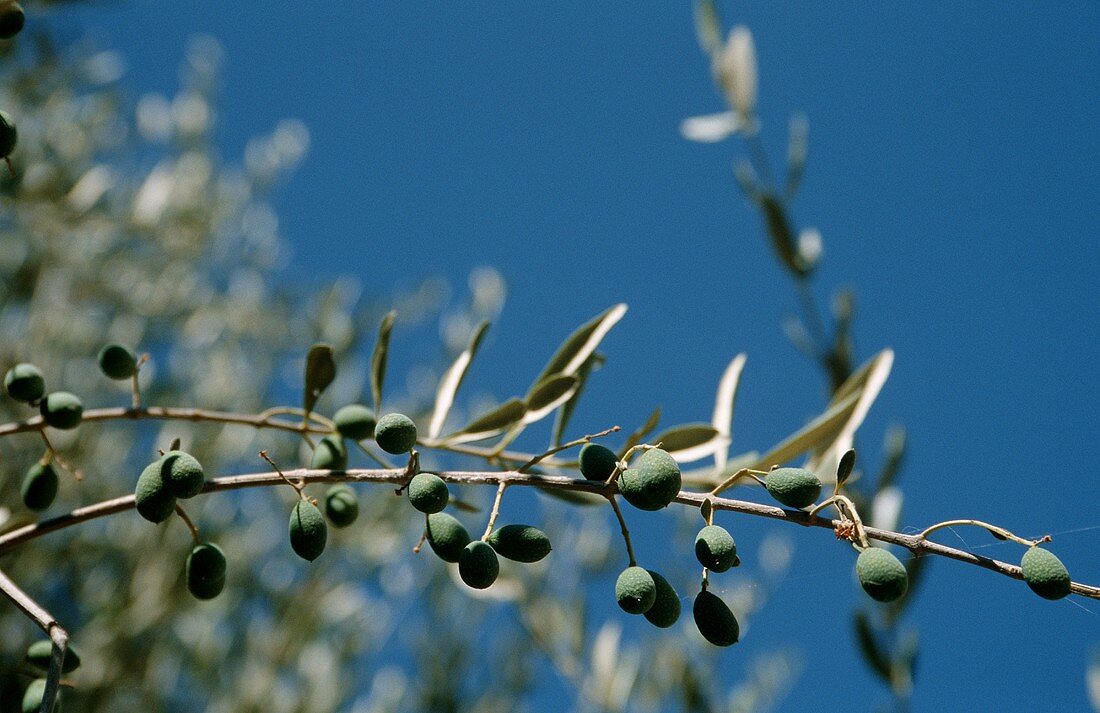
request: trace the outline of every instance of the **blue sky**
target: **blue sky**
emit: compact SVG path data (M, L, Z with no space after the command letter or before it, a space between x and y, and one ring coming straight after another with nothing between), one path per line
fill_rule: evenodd
M314 280L354 271L378 295L434 274L461 284L476 265L495 265L509 282L509 300L474 378L501 395L523 390L568 329L612 303L626 301L632 310L605 344L611 359L585 399L585 427L636 421L661 402L670 423L708 418L717 377L733 353L749 353L735 426L735 447L764 448L811 416L822 402L821 379L787 343L778 324L795 300L729 170L739 144L693 145L677 134L682 118L723 108L694 39L690 4L662 2L416 3L380 2L327 5L240 0L234 3L106 3L52 19L70 38L87 29L126 56L132 90L172 92L188 37L209 32L224 44L227 61L217 136L224 156L239 157L247 138L290 116L305 121L313 139L307 162L275 196L284 231L295 247L294 269ZM885 426L902 421L910 430L904 523L921 526L952 517L979 517L1028 535L1065 532L1052 545L1079 581L1100 582L1097 546L1097 528L1100 370L1100 248L1100 137L1100 2L1086 1L873 4L847 1L826 3L724 2L726 21L748 24L757 40L763 134L772 156L782 157L789 113L803 110L810 120L810 160L794 218L821 230L827 252L815 285L822 300L838 285L858 291L857 346L861 357L887 345L897 350L895 369L865 428L864 451L872 464ZM960 564L936 562L909 617L924 637L913 710L938 710L1085 708L1084 661L1100 643L1100 603L1043 602L1018 584ZM852 589L849 555L826 535L794 531L796 578L776 595L749 639L722 656L735 676L750 656L781 644L803 649L806 668L784 709L839 708L849 699L875 701L879 691L857 660L847 628ZM980 552L1015 561L1020 551L1000 543ZM991 539L967 530L967 542L986 545Z

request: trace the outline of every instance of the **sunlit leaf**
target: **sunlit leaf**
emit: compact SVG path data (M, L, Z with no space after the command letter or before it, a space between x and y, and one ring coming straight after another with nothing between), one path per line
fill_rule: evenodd
M392 311L384 316L380 326L371 361L371 388L376 413L380 413L391 331L396 314L396 312Z
M685 139L702 143L715 143L726 139L738 131L742 126L742 121L739 115L732 111L719 112L719 113L689 117L681 121L680 132Z
M569 336L557 351L535 381L532 390L552 375L573 375L596 349L603 338L627 311L627 305L620 303L610 308L580 327Z
M704 423L692 423L674 427L664 431L652 438L653 443L662 443L661 448L667 451L679 462L690 462L713 454L716 449L724 447L729 444L729 439L721 435L718 430L710 424Z
M523 418L523 425L533 423L543 418L556 408L564 403L574 395L580 382L578 376L560 374L550 376L532 389L526 400L527 412Z
M740 378L746 359L746 355L742 353L737 355L728 365L718 385L714 410L712 418L712 425L721 435L729 439L731 435L735 401ZM720 469L724 467L728 458L728 448L719 448L714 453L716 468Z
M333 347L327 344L319 343L312 346L307 355L304 376L304 389L303 408L308 413L312 411L320 395L332 382L335 378L336 370Z
M471 422L460 431L445 438L445 442L451 444L480 440L499 433L521 421L527 410L523 401L517 398L512 398L494 409Z
M654 410L643 424L630 435L618 453L618 456L621 460L629 449L642 442L645 437L656 428L659 422L661 411L660 407L654 408Z
M774 447L757 461L753 467L761 469L766 469L775 464L783 464L819 446L833 442L855 410L859 399L859 394L852 394L845 400L835 405Z
M604 358L599 352L594 352L577 371L578 384L572 396L558 410L551 437L550 447L557 447L562 443L563 435L586 384L589 375L603 363Z
M438 385L433 413L429 427L429 438L436 438L441 432L454 400L457 391L461 384L489 326L489 322L484 321L476 330L468 346L456 359L441 379Z
M841 387L846 399L857 398L856 403L840 431L831 442L823 442L812 447L813 453L806 467L815 472L825 481L831 480L838 467L839 461L845 452L853 447L855 432L863 422L871 406L879 394L889 375L893 364L894 354L892 350L885 349L869 360L854 373ZM834 400L837 409L847 401Z

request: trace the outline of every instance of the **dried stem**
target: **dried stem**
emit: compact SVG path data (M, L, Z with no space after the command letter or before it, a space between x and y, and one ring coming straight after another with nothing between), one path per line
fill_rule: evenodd
M499 514L500 506L504 492L508 486L508 481L501 481L498 486L490 514L487 525L481 540L487 541L492 532Z
M179 504L175 504L175 511L177 514L183 521L187 527L196 546L202 544L197 527Z
M592 439L599 438L621 430L620 426L614 426L598 433L586 435L582 437L551 449L539 455L533 457L526 463L517 469L517 472L522 473L526 472L535 465L550 456L571 448L589 443Z
M609 494L607 498L619 522L629 561L629 566L636 566L636 561L630 537L629 531L616 498L614 494Z
M1034 546L1042 542L1051 541L1049 535L1034 541L1022 538L1001 527L973 519L956 519L942 522L932 525L921 532L917 537L924 539L931 533L937 530L950 527L967 525L981 527L994 534L1028 547Z
M305 499L304 492L304 483L298 484L292 481L283 473L269 456L267 450L261 450L258 454L260 457L272 466L281 478L281 479L294 488L300 499Z
M4 573L0 570L0 591L44 631L52 642L51 657L43 697L42 711L48 712L53 710L60 683L65 654L67 650L69 637L67 631L61 627L54 617L29 596Z
M291 476L304 484L325 482L404 483L405 469L335 471L299 469L285 473L273 472L229 476L208 480L204 485L202 493L284 484ZM592 493L610 499L617 493L616 488L599 482L553 475L525 474L509 471L495 472L437 472L445 481L459 485L507 485ZM135 497L131 494L76 509L69 513L18 528L0 535L0 555L41 536L91 520L132 509ZM930 541L919 536L864 526L867 539L902 546L917 555L935 555L978 566L1008 577L1022 580L1023 576L1018 566L985 557ZM775 506L711 496L707 493L680 491L673 502L698 508L709 498L713 509L728 511L831 530L848 522L814 516L804 511L788 510ZM1100 587L1074 582L1070 592L1100 601ZM617 516L622 519L616 502L611 502Z

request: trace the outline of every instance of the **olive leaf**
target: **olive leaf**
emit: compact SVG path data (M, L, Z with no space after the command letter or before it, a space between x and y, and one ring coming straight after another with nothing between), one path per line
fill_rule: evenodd
M565 490L560 488L552 487L541 488L536 486L536 491L540 493L565 502L578 505L599 505L606 502L605 498L599 495L582 491Z
M476 419L459 431L444 438L443 441L448 444L456 444L485 439L501 432L521 421L526 413L527 408L523 401L517 398L512 398L494 409Z
M721 23L718 11L713 0L699 0L696 4L695 20L697 36L701 48L712 57L723 48Z
M651 440L655 443L660 443L662 448L675 458L679 462L690 462L711 455L715 450L728 444L728 439L709 423L690 423L670 428L660 433Z
M795 274L801 276L808 273L809 269L799 252L786 209L776 197L770 193L761 193L757 198L766 226L768 234L777 253L786 266Z
M861 610L855 613L854 624L857 642L862 653L870 668L889 684L891 680L891 666L888 653L884 651L875 634L866 613Z
M836 484L838 488L844 484L852 473L856 459L856 453L855 449L848 449L840 459L836 475Z
M597 352L593 352L577 371L578 384L573 394L561 407L557 412L551 436L550 448L555 448L561 445L563 435L586 384L589 375L604 363L605 357Z
M844 382L837 391L845 396L835 398L831 401L839 407L844 399L857 398L855 406L841 429L831 441L823 441L813 447L811 457L806 467L816 473L826 482L832 478L838 467L839 461L843 454L853 446L855 432L859 428L890 374L894 358L892 349L884 349L866 362Z
M843 401L831 407L825 412L775 446L752 465L757 469L766 469L775 464L782 464L824 443L832 443L856 409L859 399L859 394L852 394Z
M312 346L307 355L304 376L304 390L303 407L307 416L313 409L320 395L332 382L335 378L336 372L333 347L329 344L319 343Z
M384 380L385 376L391 331L396 315L396 311L391 311L384 316L380 325L376 343L371 357L371 387L375 412L380 413Z
M577 376L562 374L556 374L547 378L535 386L528 395L525 401L527 411L522 420L522 425L527 425L541 419L573 396L577 389L580 381Z
M552 375L573 375L596 349L603 338L627 311L627 304L620 303L610 308L575 330L561 345L532 385L532 391Z
M660 407L656 407L644 423L629 436L617 455L620 460L623 458L628 450L638 444L651 432L655 429L659 422L661 411Z
M715 406L712 418L712 425L727 441L731 439L732 423L734 411L734 406L740 378L746 359L746 355L740 352L729 364L724 372L717 389ZM714 450L715 466L718 470L724 468L728 459L728 449L724 447Z
M454 400L455 395L463 380L489 326L489 321L484 321L477 328L468 346L455 360L439 382L436 395L433 413L430 422L428 434L429 438L436 438L441 432Z

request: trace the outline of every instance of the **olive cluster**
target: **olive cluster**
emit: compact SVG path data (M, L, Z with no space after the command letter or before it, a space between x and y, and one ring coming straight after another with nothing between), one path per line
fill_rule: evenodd
M52 652L52 642L48 640L41 640L35 642L28 647L26 654L26 663L32 668L44 673L48 671L50 664ZM25 690L21 703L21 710L25 713L38 713L41 708L46 686L46 680L43 676L33 680ZM62 673L67 674L77 669L81 663L79 655L71 645L66 651L62 667ZM54 705L53 709L55 713L61 710L61 697L59 696Z
M32 363L21 362L14 365L4 375L4 388L9 396L18 401L37 408L44 423L53 428L70 431L80 425L83 417L83 404L80 398L68 391L55 391L47 393L45 379L40 369ZM43 511L51 506L58 492L59 478L52 460L52 453L48 453L43 459L31 466L25 474L21 487L21 496L25 507L35 511ZM99 354L99 365L104 374L113 379L127 379L137 372L137 361L131 350L120 345L112 344L104 347ZM0 112L0 155L3 154L6 115ZM0 8L0 38L2 36L4 8Z

